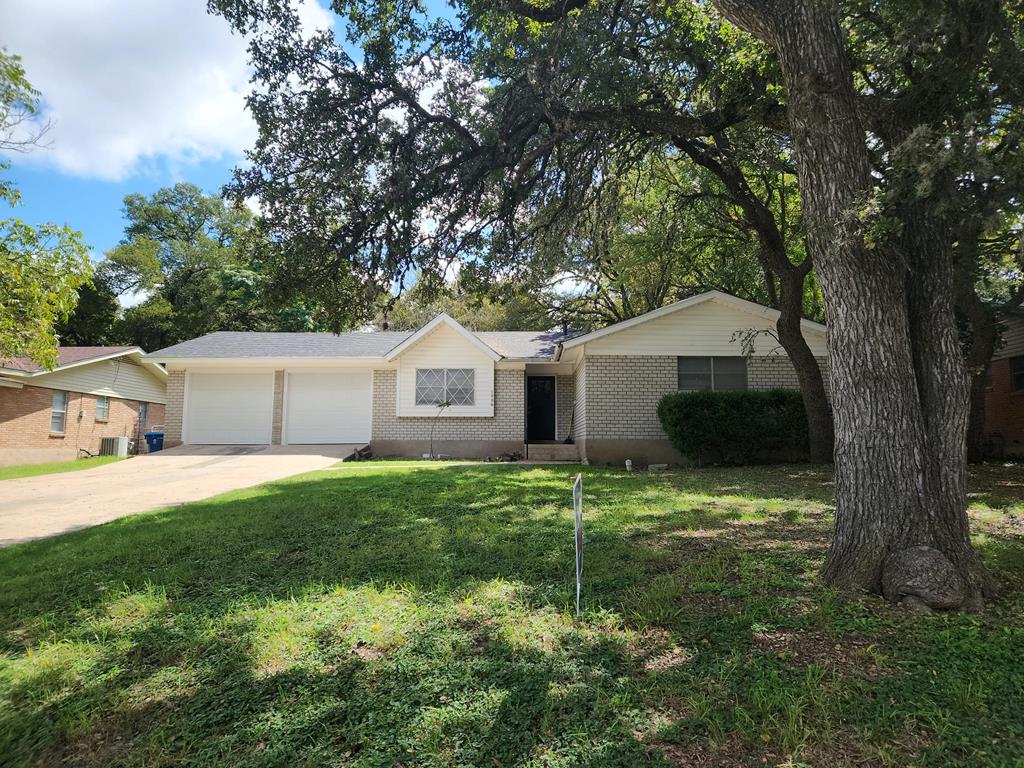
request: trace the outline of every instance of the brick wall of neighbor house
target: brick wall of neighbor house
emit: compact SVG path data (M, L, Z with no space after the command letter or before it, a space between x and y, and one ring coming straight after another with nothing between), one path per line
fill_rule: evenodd
M274 382L271 443L279 446L282 442L282 434L285 370L276 370L274 373Z
M182 444L182 427L185 381L185 371L169 371L166 392L167 403L164 430L165 435L164 442L165 447L172 447Z
M752 390L791 389L799 389L799 382L794 368L789 358L783 354L763 356L753 356L748 358L747 366L748 378L748 388ZM824 357L817 357L817 360L822 372L827 393L829 389L829 377L828 360Z
M106 421L96 421L96 396L69 391L64 433L58 434L50 433L50 426L53 389L25 386L20 389L0 389L0 463L12 464L77 458L80 448L98 454L101 437L126 436L137 439L145 429L162 423L165 415L164 404L149 403L147 422L141 430L137 418L139 405L137 401L109 397L109 415Z
M556 431L556 440L563 440L569 435L575 396L574 376L556 376L556 412L557 416Z
M985 432L990 438L992 451L995 455L1024 456L1024 390L1013 391L1010 371L1009 358L993 360L989 370L990 384L986 392Z
M522 370L495 370L494 417L397 417L396 412L397 371L391 370L375 370L373 381L373 413L371 447L377 455L398 455L419 456L428 451L431 429L434 425L434 451L450 456L471 457L493 456L503 452L522 452L525 432L524 416L525 378Z

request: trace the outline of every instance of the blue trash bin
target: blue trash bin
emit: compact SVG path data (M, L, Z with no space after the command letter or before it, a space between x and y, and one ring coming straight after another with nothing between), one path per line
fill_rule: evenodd
M164 433L152 431L144 434L148 449L148 452L152 453L162 450L164 437Z

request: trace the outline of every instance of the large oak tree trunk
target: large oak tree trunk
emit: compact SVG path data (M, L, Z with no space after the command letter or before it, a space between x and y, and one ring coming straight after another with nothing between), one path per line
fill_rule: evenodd
M988 587L968 536L964 482L967 382L952 312L953 276L948 244L942 242L943 228L919 206L907 206L907 232L898 245L868 247L859 215L870 201L874 187L867 139L857 111L846 39L835 6L825 1L780 0L770 5L752 0L716 0L725 15L776 47L787 93L787 108L810 250L821 282L829 325L832 400L835 425L836 521L834 537L823 570L826 579L839 585L882 592L890 599L918 599L936 607L955 607L978 598Z

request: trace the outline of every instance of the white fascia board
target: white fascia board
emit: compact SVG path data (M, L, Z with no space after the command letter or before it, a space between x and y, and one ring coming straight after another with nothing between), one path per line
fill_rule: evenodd
M183 368L212 366L234 368L274 367L280 369L289 368L350 367L354 366L373 367L388 367L386 358L365 356L353 357L291 357L287 358L275 357L202 357L197 356L161 357L151 358L152 362Z
M395 359L426 336L441 324L445 324L460 334L475 347L494 361L502 359L500 355L474 335L454 319L445 313L441 313L436 317L387 353L384 360L391 361Z

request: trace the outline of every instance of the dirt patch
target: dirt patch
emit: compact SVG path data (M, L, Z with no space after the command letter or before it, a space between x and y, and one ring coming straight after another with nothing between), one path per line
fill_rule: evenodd
M882 672L870 650L873 643L871 639L858 635L848 635L838 638L825 632L805 630L789 631L771 631L753 632L752 639L755 647L762 652L802 666L814 665L824 668L832 667L854 670L871 677L877 676Z
M351 654L365 662L375 661L380 658L383 654L382 650L376 647L367 644L363 641L357 641L350 651Z

